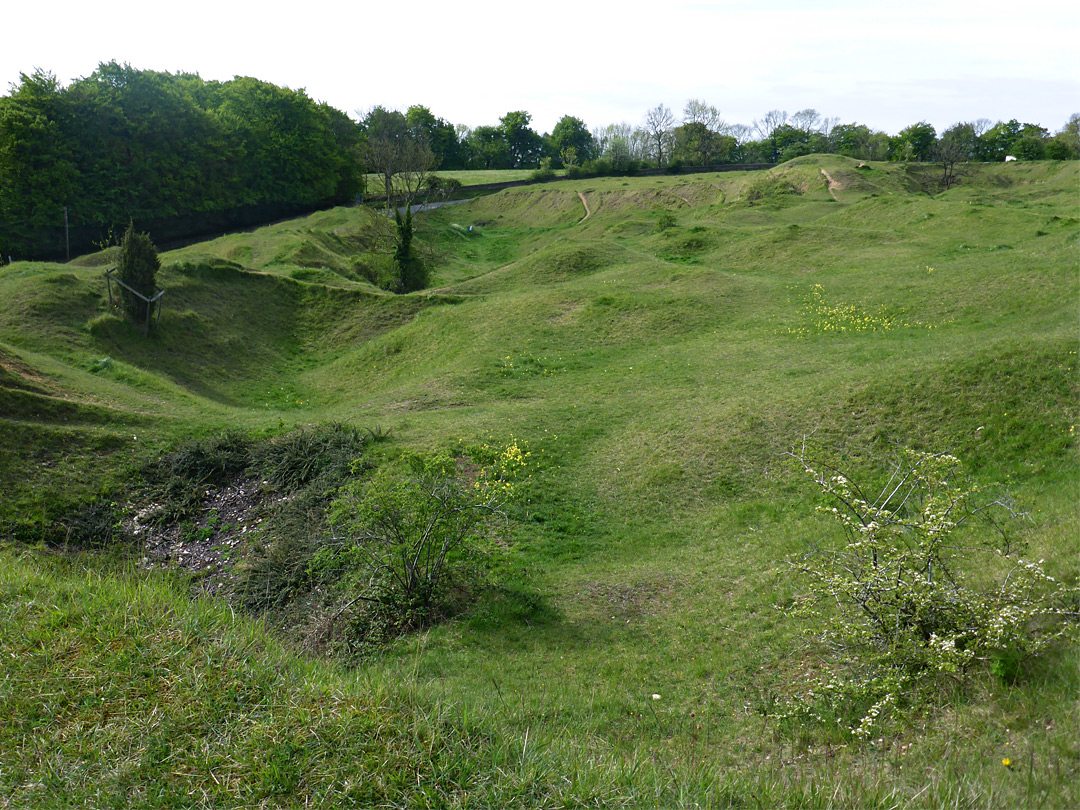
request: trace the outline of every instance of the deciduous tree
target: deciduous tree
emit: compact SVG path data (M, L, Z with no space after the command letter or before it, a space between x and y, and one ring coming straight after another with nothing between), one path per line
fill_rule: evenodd
M511 168L528 168L538 165L542 152L543 142L541 138L529 125L531 121L531 115L525 111L512 111L501 117L499 126L509 152Z
M382 177L384 186L388 214L395 204L395 199L402 200L404 205L409 206L422 187L425 177L435 167L436 159L424 135L410 130L404 114L376 106L366 114L362 122L362 127L366 136L365 156L370 169Z
M577 164L596 158L596 146L593 136L582 120L571 116L563 116L557 123L548 137L549 148L553 156L565 165L563 155L566 150L573 148Z
M645 120L645 130L648 136L652 154L658 168L662 167L671 154L674 139L673 130L675 119L669 108L662 104L648 111Z

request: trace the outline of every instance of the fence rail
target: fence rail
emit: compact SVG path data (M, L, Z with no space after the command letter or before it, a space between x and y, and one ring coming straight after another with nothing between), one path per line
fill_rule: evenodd
M160 289L153 297L148 297L124 282L118 277L114 278L113 275L118 269L113 267L107 269L105 273L108 287L110 308L115 308L112 286L114 281L121 287L137 297L146 304L146 317L143 327L145 335L149 333L151 316L156 311L154 318L155 326L159 321L161 308L159 302L165 291ZM117 298L122 298L118 292Z

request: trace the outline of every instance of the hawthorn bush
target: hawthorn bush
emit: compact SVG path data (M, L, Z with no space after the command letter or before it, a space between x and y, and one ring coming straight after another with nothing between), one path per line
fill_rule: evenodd
M951 455L904 451L882 487L867 491L833 466L802 454L792 454L825 495L829 505L820 507L843 527L844 541L829 548L819 548L788 565L808 587L789 612L809 620L809 634L826 649L828 674L818 678L780 714L835 724L856 737L866 737L901 703L929 694L934 683L942 678L960 683L979 664L1007 683L1020 678L1025 662L1044 652L1055 639L1075 632L1077 588L1059 584L1008 530L1019 515L1005 499L986 497L983 489L966 481L959 461Z

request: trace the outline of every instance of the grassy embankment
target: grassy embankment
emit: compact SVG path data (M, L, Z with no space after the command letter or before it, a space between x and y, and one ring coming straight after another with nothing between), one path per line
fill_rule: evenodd
M2 573L5 733L0 745L3 796L14 806L42 806L65 792L73 804L296 803L367 803L769 806L1068 807L1078 799L1075 650L1036 667L1009 688L982 674L888 738L857 744L814 729L779 734L762 712L820 664L781 611L800 586L776 570L835 529L813 512L815 497L781 453L807 434L844 455L855 474L900 445L958 454L980 484L1005 483L1032 515L1027 539L1056 575L1075 580L1080 535L1077 511L1077 166L1057 164L975 167L963 186L937 195L928 170L810 157L764 173L592 180L516 189L427 215L419 237L436 263L434 291L394 299L363 281L376 226L363 209L338 210L166 254L166 305L158 332L147 339L106 312L102 275L92 256L69 265L19 264L0 270L3 529L24 542L46 536L70 507L110 492L142 461L181 439L231 426L262 433L334 419L392 429L399 445L429 449L514 436L529 443L535 465L507 558L537 595L531 606L492 600L467 616L396 645L352 675L288 655L248 621L212 605L191 605L158 579L89 570L8 549Z

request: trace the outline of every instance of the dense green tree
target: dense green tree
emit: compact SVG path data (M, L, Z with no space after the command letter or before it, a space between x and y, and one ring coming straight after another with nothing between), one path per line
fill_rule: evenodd
M729 162L734 145L734 139L730 136L723 135L708 128L705 124L698 122L690 122L683 124L675 129L673 159L692 166L704 166Z
M932 158L932 150L936 140L936 132L933 126L925 122L919 122L900 131L896 140L892 141L889 157L895 160L904 160L927 161Z
M597 158L594 138L582 120L568 115L559 120L546 140L549 152L553 159L558 165L563 163L563 156L567 149L573 149L578 164Z
M260 202L293 202L310 206L335 198L339 185L338 178L349 159L341 154L330 123L306 94L243 76L221 85L219 114L229 133L243 141L241 178L252 187L249 196Z
M1071 160L1080 159L1080 113L1074 113L1058 133L1046 143L1046 156L1051 159L1058 160Z
M140 221L169 217L209 207L206 200L231 197L236 188L234 170L241 164L239 143L229 144L226 130L217 116L199 107L192 93L198 77L139 70L112 62L100 65L94 73L73 83L66 92L70 117L65 123L82 176L72 206L81 220L103 225L116 224L134 218Z
M468 163L472 168L485 169L502 169L511 167L511 153L503 131L497 127L484 125L473 129L466 138L465 145L468 152Z
M65 88L44 71L25 77L0 104L0 243L21 250L39 254L57 251L57 232L62 245L63 209L68 208L74 231L84 231L82 247L89 247L89 231L101 232L132 219L141 223L190 218L189 228L213 221L209 215L248 207L269 213L352 200L363 183L358 164L359 131L343 113L312 101L303 93L243 77L225 83L205 82L195 74L173 74L139 70L111 61Z
M1058 135L1046 142L1045 151L1045 158L1053 160L1074 160L1080 158L1080 152L1076 149L1075 145Z
M414 139L426 141L436 159L437 167L441 169L457 169L464 168L462 152L455 127L444 119L435 117L427 107L420 105L413 105L406 111L406 124Z
M984 159L994 162L1004 161L1005 157L1011 153L1012 146L1021 136L1022 125L1015 118L1007 122L998 122L986 132L982 138L984 149Z
M55 76L40 71L30 76L22 74L20 83L9 97L0 98L0 256L21 255L32 246L34 233L40 228L61 225L63 212L72 195L77 176L70 145L59 122L63 101Z
M505 141L509 155L511 168L529 168L537 166L542 155L543 147L543 140L529 125L531 121L531 115L525 111L512 111L503 116L500 120L499 128Z
M1046 158L1046 145L1044 140L1034 135L1024 135L1012 144L1011 151L1015 157L1024 160L1040 160Z
M808 130L785 123L775 128L772 134L771 142L776 154L776 159L782 161L791 159L798 156L808 154L812 151L811 144L811 134Z
M943 132L938 142L939 145L943 144L947 147L944 151L956 160L964 162L978 159L980 144L974 123L969 122L959 122ZM934 154L935 160L939 160L942 149L937 149Z
M830 136L836 153L845 156L865 159L869 158L872 137L873 133L867 126L856 123L839 125L833 128Z

